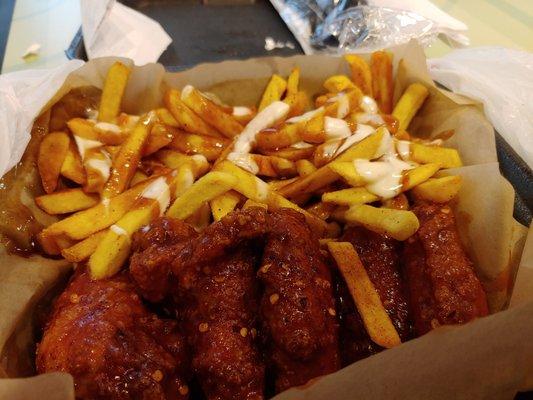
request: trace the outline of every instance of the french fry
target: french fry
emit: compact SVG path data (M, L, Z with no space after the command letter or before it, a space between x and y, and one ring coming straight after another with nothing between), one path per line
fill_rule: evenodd
M155 112L160 123L176 128L180 128L180 124L178 122L170 112L167 108L162 107L157 109L156 108Z
M299 177L295 177L293 178L277 180L272 180L268 182L268 185L271 190L275 191L279 191L279 189L297 180L298 178Z
M349 54L344 56L350 67L351 73L351 79L354 84L366 95L372 96L372 76L370 68L368 64L364 59L359 56L353 54Z
M152 154L171 143L173 139L173 132L164 125L159 123L155 123L152 127L149 135L143 148L142 153L142 157L147 156Z
M37 241L44 252L49 255L60 255L63 247L60 247L60 243L62 243L62 240L58 240L60 236L65 236L63 235L52 235L44 230L37 235Z
M93 148L86 151L83 163L86 173L87 178L83 188L86 193L98 193L102 192L109 177L112 162L108 153L101 148Z
M284 101L291 107L286 117L291 117L303 114L310 105L310 100L307 94L303 90L296 93L285 98Z
M347 285L358 311L362 318L367 332L373 342L384 348L391 348L401 344L401 340L390 318L385 309L377 291L369 277L357 253L350 242L328 242L327 246L335 261Z
M422 183L426 181L438 171L440 167L439 164L432 163L428 164L422 165L410 170L405 172L403 177L401 190L405 191L409 190Z
M309 175L317 170L317 168L308 160L302 159L304 160L299 160L295 163L298 174L302 177Z
M391 54L384 51L377 51L372 53L370 62L370 66L372 77L372 88L373 96L375 99L381 112L385 114L389 114L392 112L393 92L394 88L393 81L392 57Z
M318 235L322 235L326 230L326 224L321 220L300 207L294 203L288 200L269 188L268 184L252 174L236 166L232 163L226 160L216 165L213 170L219 171L223 171L237 178L234 188L237 192L254 201L267 204L268 208L274 210L281 208L291 208L303 213L309 225L316 230Z
M312 193L321 188L339 179L339 175L329 166L337 162L351 161L357 158L362 158L371 159L376 153L384 133L383 129L378 128L376 132L352 146L338 157L333 162L322 167L313 173L294 182L280 189L279 193L285 197L291 199L305 193Z
M38 170L40 175L43 188L46 193L51 193L56 190L62 166L68 152L70 141L69 136L63 132L51 132L44 136L40 143L37 161Z
M384 200L381 205L386 208L389 208L401 210L409 210L409 202L405 194L404 193L400 193L400 194L392 198Z
M221 155L223 151L230 143L228 139L219 137L217 138L214 137L197 135L180 131L174 131L173 136L174 138L168 146L169 148L174 149L189 155L200 154L206 157L210 161L214 161Z
M169 89L164 96L164 102L167 108L180 126L180 128L188 132L195 134L217 137L221 136L219 132L208 124L185 105L181 99L181 95L179 91L174 89Z
M298 89L300 77L300 68L298 67L294 67L289 75L287 79L286 93L286 97L288 97L292 95L296 95L298 93Z
M130 182L130 187L132 187L141 182L149 178L149 176L141 171L140 170L136 170L134 175L131 181Z
M162 149L155 153L154 157L169 168L174 169L178 168L185 163L189 162L191 160L191 156L187 155L175 150L166 149ZM197 157L202 157L201 155Z
M307 211L312 214L324 220L328 219L333 211L336 207L332 204L330 204L320 201L306 208Z
M91 235L85 239L81 241L70 247L61 250L61 254L67 261L79 263L89 258L105 235L107 231L103 230Z
M110 198L124 191L128 186L134 174L141 156L143 147L147 140L153 123L154 118L152 114L145 114L139 121L134 129L120 148L119 152L113 161L110 176L102 192L102 198Z
M324 193L322 196L322 201L325 203L333 203L339 205L351 206L358 204L370 203L379 200L379 197L371 193L365 188L351 188L347 189L344 189L332 192Z
M273 151L269 151L257 150L265 155L276 156L282 158L284 158L288 160L295 161L303 159L308 158L312 155L315 149L314 145L309 147L301 148L292 147L288 147Z
M364 94L358 87L354 87L353 89L343 94L341 98L337 100L332 102L331 99L324 105L325 109L325 115L327 116L339 118L345 118L350 112L359 108ZM337 97L342 95L338 94Z
M356 86L347 76L343 75L335 75L330 77L325 81L323 85L325 89L332 93L337 93L354 89Z
M182 101L192 110L206 122L215 128L226 137L231 138L239 134L243 130L243 126L233 118L233 116L223 111L220 106L219 106L204 96L196 89L191 86L187 86L182 90L181 97Z
M297 123L293 124L284 124L278 129L270 129L259 132L256 136L256 148L262 150L275 150L275 149L287 147L297 142L301 141L300 133L302 128L302 124Z
M72 140L69 140L69 146L67 151L60 171L61 175L80 185L84 185L86 181L86 174L79 154L75 144Z
M325 165L334 159L339 149L344 142L345 139L338 139L334 140L329 140L317 146L313 155L312 161L315 167L319 168Z
M37 197L35 199L37 206L47 213L52 215L70 213L89 208L98 203L98 196L86 194L83 190L79 188L68 189Z
M283 158L272 156L268 156L256 154L252 154L251 156L254 161L257 165L259 169L257 175L277 178L280 177L288 177L293 176L297 174L295 163L289 160Z
M122 98L126 87L130 72L130 69L120 62L115 62L109 69L104 83L104 87L102 93L98 115L98 121L111 122L119 115Z
M258 109L259 112L272 103L280 100L287 87L287 81L277 74L273 74L262 96Z
M199 232L206 228L210 224L211 220L211 213L210 208L208 202L204 202L190 217L186 219L186 223L192 226L195 230Z
M411 192L415 198L438 203L446 203L453 199L458 193L461 187L462 181L461 177L452 175L439 178L431 178L417 186L413 188Z
M410 158L414 161L423 164L432 163L436 163L440 164L441 168L455 168L463 166L459 153L456 149L436 146L428 146L417 143L411 143L410 148Z
M415 214L410 211L373 207L366 205L355 205L349 208L346 212L344 216L348 223L360 224L375 232L387 235L397 240L401 241L405 240L414 234L419 229L419 222Z
M253 200L249 199L243 204L243 205L242 209L246 209L256 207L262 208L266 210L268 207L266 204L257 202Z
M233 190L231 190L214 198L210 203L211 212L214 220L218 221L226 215L234 210L237 205L241 200L241 195Z
M208 202L231 189L236 185L237 178L227 173L215 171L211 171L196 182L188 189L176 199L167 212L167 216L183 220L191 216L204 202Z
M326 110L322 109L313 116L312 118L305 122L304 126L300 130L300 134L301 140L310 143L318 144L322 143L326 140L326 136L324 127Z
M399 123L399 130L407 130L411 121L423 104L429 93L428 89L420 83L414 83L409 85L398 101L393 110L392 115L398 119Z

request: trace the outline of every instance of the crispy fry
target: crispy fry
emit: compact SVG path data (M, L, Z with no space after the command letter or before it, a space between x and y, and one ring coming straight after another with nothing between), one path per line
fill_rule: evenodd
M348 188L350 189L337 190L339 191L324 193L322 196L322 201L326 203L333 203L339 205L351 206L356 204L360 204L369 203L379 200L379 197L371 193L365 188Z
M280 177L288 177L293 176L297 174L295 163L289 160L283 158L272 156L268 156L256 154L252 154L251 156L254 161L257 165L259 169L257 175L277 178Z
M354 89L355 85L347 76L343 75L333 75L326 80L323 85L325 89L332 93L337 93Z
M328 219L335 208L335 205L326 203L321 201L320 201L306 208L307 211L312 214L324 220Z
M372 79L373 95L382 113L389 114L392 112L393 92L394 88L392 70L392 57L390 53L383 51L377 51L372 53L370 63L370 67L372 75Z
M410 211L382 208L378 208L366 205L353 205L344 215L348 223L353 223L360 224L375 232L387 235L397 240L401 241L405 240L414 234L418 230L419 222L415 214Z
M229 213L234 210L237 205L241 200L241 195L233 190L229 191L216 197L210 202L211 212L214 220L217 221L219 220Z
M416 162L424 164L429 163L436 163L440 164L441 168L455 168L460 167L463 165L459 154L457 150L452 148L447 148L436 146L428 146L417 143L411 143L410 150L412 160Z
M393 110L392 115L398 119L399 123L399 130L405 130L408 128L411 121L423 104L429 93L428 89L420 83L414 83L409 85L398 101Z
M94 148L86 151L83 164L86 172L86 182L83 188L86 193L98 193L102 192L107 181L108 180L112 163L110 156L103 148Z
M121 147L119 152L113 161L110 176L103 190L102 195L103 198L109 198L123 192L128 186L134 174L141 156L142 149L147 140L153 123L154 117L150 114L145 114L139 121L136 126Z
M366 95L372 96L372 76L370 68L368 64L364 59L359 56L353 54L349 54L344 56L345 60L349 63L351 71L352 79L351 79L356 86L360 88L362 92Z
M412 189L412 192L415 198L438 203L446 203L453 199L458 193L461 187L462 181L461 176L449 176L438 178L431 178Z
M58 240L59 235L52 235L44 230L37 235L37 240L41 248L46 254L51 255L60 255L62 250L59 244L60 240Z
M334 140L329 140L317 146L313 155L313 163L317 168L321 167L325 165L334 159L340 147L344 143L345 139L332 139Z
M216 165L213 170L226 172L237 178L234 189L246 197L255 201L266 204L270 209L275 210L281 208L292 208L304 214L309 225L315 229L318 235L324 234L327 225L321 220L300 207L294 203L288 200L269 188L268 184L252 174L236 166L232 163L226 160Z
M191 133L209 136L217 137L221 136L219 132L204 121L183 103L180 92L174 89L169 89L164 97L164 102L166 106L179 125L181 129Z
M70 247L66 248L61 251L61 255L68 261L73 262L81 262L89 258L105 235L107 231L103 230L91 235L85 239L81 241Z
M216 160L221 155L223 151L231 142L225 138L217 138L206 136L197 135L175 130L173 134L174 139L172 141L168 146L170 148L184 153L189 155L200 154L206 157L210 161Z
M279 193L283 196L291 199L305 193L312 193L321 188L339 179L339 175L329 167L334 163L346 161L351 161L357 158L365 158L369 159L374 156L380 144L384 133L383 129L380 128L373 134L352 146L337 158L334 162L324 166L308 176L301 178L291 184L281 188Z
M309 175L317 170L317 168L308 160L302 159L304 160L298 160L295 165L298 173L301 177L305 177L305 176Z
M193 214L204 202L208 202L231 189L235 186L237 179L236 177L224 172L211 171L192 185L192 186L177 198L167 212L168 216L184 220Z
M291 117L303 114L310 106L310 100L307 94L303 91L299 91L293 95L291 95L285 98L283 101L290 105L290 109L286 117Z
M231 138L239 134L242 130L243 126L233 118L233 116L223 111L223 109L219 106L204 96L196 89L191 86L186 86L182 91L181 98L184 103L206 122L215 128L226 137Z
M86 209L95 205L99 201L98 196L86 194L83 190L79 188L68 189L37 197L35 199L37 206L47 213L52 215L70 213Z
M327 116L339 118L345 118L350 112L359 108L364 94L357 86L351 90L345 93L340 93L334 98L332 98L324 105L325 109L325 115ZM335 101L331 101L335 99Z
M282 158L284 158L288 160L295 161L307 158L311 156L315 149L314 145L309 147L301 148L292 147L288 147L273 151L265 151L259 150L262 154L267 155L276 156Z
M155 123L152 127L149 135L143 147L142 156L147 156L152 154L171 143L173 139L173 132L164 125L159 123Z
M286 96L287 97L292 96L290 95L295 95L298 93L298 89L300 77L300 68L298 67L294 67L291 72L287 79Z
M81 158L76 147L75 143L71 140L69 140L69 146L67 151L60 171L61 175L81 185L84 185L86 181L86 174L82 164Z
M246 209L254 207L259 207L265 209L265 210L269 208L268 207L266 204L257 202L253 200L249 199L243 204L243 205L242 209Z
M178 128L181 126L178 122L167 108L162 107L157 109L156 108L155 112L159 121L163 124L173 127Z
M113 122L114 118L119 115L122 98L126 87L130 72L130 69L120 62L115 62L109 69L105 80L101 98L98 116L98 121L109 122Z
M384 348L391 348L401 344L400 338L390 318L385 309L377 291L369 277L357 253L350 242L330 242L326 244L335 261L347 285L356 306L363 320L366 329L372 341Z
M141 171L140 170L136 170L134 175L131 181L130 182L130 187L132 187L141 182L149 178L149 176Z
M302 124L294 123L296 124L284 124L278 129L269 129L259 132L256 136L256 147L261 150L275 150L279 148L287 147L301 140L300 134L302 128Z
M266 87L261 99L258 109L259 112L272 103L280 100L287 87L287 81L280 76L274 73Z
M306 122L300 132L301 139L309 143L315 143L319 144L324 142L326 138L324 127L326 109L323 109L315 113L315 114L311 119Z
M293 182L299 178L295 177L293 178L276 180L272 180L268 182L268 185L271 190L275 191L279 191L279 189Z
M407 171L404 173L402 185L402 191L406 191L411 189L416 186L428 180L432 176L440 169L439 164L432 163L430 164L426 164Z
M52 132L45 135L40 144L37 162L38 168L42 183L43 188L46 193L51 193L56 190L62 166L68 152L70 140L68 135L63 132Z
M190 217L185 220L190 225L197 231L201 231L206 228L210 224L211 220L211 214L209 204L208 202L204 202Z

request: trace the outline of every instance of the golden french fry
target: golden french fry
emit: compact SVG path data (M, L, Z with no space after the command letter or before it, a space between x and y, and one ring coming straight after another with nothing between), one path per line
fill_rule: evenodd
M278 129L270 129L259 132L256 136L256 148L262 151L265 150L267 151L287 147L301 140L300 133L302 125L297 123L295 124L284 124Z
M267 151L259 150L262 154L266 155L275 156L286 159L291 161L295 161L307 158L309 158L313 153L316 147L312 146L302 148L288 147L273 151Z
M196 89L191 86L186 86L182 91L181 98L184 103L206 122L215 128L226 137L231 138L239 134L242 130L243 126L233 118L233 116L227 113L219 106L204 96Z
M86 174L79 154L75 144L72 140L69 140L69 146L62 165L60 170L61 175L81 185L84 185L86 181Z
M167 216L184 220L193 214L204 202L208 202L231 189L236 185L237 178L227 173L215 171L211 171L196 182L193 185L177 198L167 212Z
M272 180L268 182L268 185L271 190L275 191L279 191L279 189L297 180L298 178L299 177L295 177L293 178L276 180Z
M460 176L446 176L439 178L431 178L417 186L413 188L411 192L415 198L438 203L446 203L453 199L458 193L461 187L462 179Z
M280 100L287 87L287 81L277 74L273 74L269 82L266 87L261 99L258 109L259 112L272 103Z
M237 205L241 200L241 195L233 190L229 191L216 197L210 202L211 212L214 220L217 221L221 219L226 215L234 210Z
M94 123L86 119L80 118L73 118L66 122L69 129L75 137L92 140L99 140L98 133L94 128ZM83 157L85 155L79 154Z
M294 67L291 72L287 79L286 93L286 97L288 97L292 95L296 95L298 93L298 89L300 77L300 68L298 67Z
M405 240L414 234L419 229L419 222L416 216L413 212L409 211L384 208L377 208L366 205L355 205L349 208L344 215L347 222L352 223L360 224L375 232L387 235L397 240L401 241Z
M392 112L393 92L394 88L393 81L393 76L392 57L390 53L383 51L377 51L372 53L370 62L370 66L372 77L373 96L375 99L381 112L385 114L389 114Z
M422 164L433 163L438 163L443 168L455 168L463 166L459 153L456 149L436 146L428 146L417 143L411 143L410 148L410 158L414 161Z
M330 204L320 201L306 208L307 211L312 214L324 220L328 219L335 208L336 208L334 204Z
M329 140L317 146L313 155L313 164L318 168L319 168L327 164L333 160L342 144L344 143L345 139L336 139L332 140Z
M378 128L376 132L352 146L339 156L337 157L335 161L320 168L316 171L309 175L301 178L294 182L280 189L279 193L283 196L291 199L305 193L312 193L321 188L339 179L339 175L329 167L338 162L351 161L358 158L371 159L375 154L381 142L384 132L383 128Z
M413 83L407 87L403 94L398 101L393 110L392 115L398 119L399 123L399 130L405 130L408 128L411 121L423 104L429 93L428 89L423 85L419 83Z
M174 169L178 168L185 163L189 162L191 160L191 156L187 155L175 150L163 149L155 153L154 157L169 168ZM197 157L202 157L201 155Z
M109 177L112 163L111 159L108 153L101 148L93 148L86 151L83 163L85 170L87 179L83 187L84 191L88 193L98 193L102 192Z
M207 227L211 222L211 214L210 207L208 202L204 202L190 217L185 220L190 225L197 231L201 231Z
M351 206L356 204L360 204L369 203L379 200L379 197L371 193L367 189L366 188L354 188L344 189L332 192L324 193L322 196L322 201L326 203L333 203L338 205L342 205Z
M162 124L156 122L152 127L149 135L143 148L142 152L142 156L147 156L152 154L171 143L173 139L173 132L166 126Z
M389 208L403 210L409 210L409 203L408 199L404 193L400 193L400 194L392 198L384 200L382 203L382 207Z
M340 93L335 97L339 98L334 101L329 100L324 106L326 116L334 117L339 118L344 118L351 112L359 108L364 94L358 87L354 87L354 88L347 92L342 94Z
M318 144L322 143L326 140L326 136L324 126L326 112L325 108L315 113L312 118L305 122L303 126L300 130L299 135L305 142Z
M179 125L181 129L191 133L209 136L220 137L221 135L216 129L212 127L185 105L181 99L181 95L179 91L174 89L169 89L164 97L164 102L166 106Z
M354 89L355 87L354 83L345 75L333 75L326 80L323 85L325 89L332 93L337 93Z
M230 143L229 139L218 137L218 138L207 136L202 136L175 130L173 134L174 139L172 141L168 146L170 148L184 153L189 155L200 154L206 157L210 161L216 160L221 155L223 151Z
M306 92L300 91L296 93L286 97L283 101L290 105L290 109L287 116L288 118L302 114L309 108L310 104L310 100Z
M139 170L136 170L134 175L131 181L130 182L130 187L132 187L141 182L144 181L149 178L149 176Z
M401 340L390 318L385 309L377 291L369 277L356 251L350 242L328 242L327 245L330 252L335 260L340 271L347 285L358 311L362 318L366 329L372 341L384 348L391 348L401 344Z
M252 174L236 166L232 163L226 160L216 165L213 170L219 171L223 171L237 178L234 189L246 197L254 201L267 204L268 208L274 210L281 208L292 208L302 213L306 218L307 223L316 231L319 236L323 234L327 228L325 222L316 217L292 202L283 197L276 192L270 189L268 184Z
M130 69L120 62L115 62L108 71L104 84L98 115L98 120L105 122L113 122L115 117L119 115L122 98L126 87L130 72Z
M68 189L37 197L35 199L37 206L47 213L52 215L70 213L86 209L95 205L99 201L98 196L86 194L83 190L79 188Z
M366 95L372 96L372 76L370 68L368 64L364 59L359 56L353 54L349 54L344 56L350 67L353 82L356 86L360 88L362 92Z
M256 154L252 154L251 156L254 161L257 165L259 169L257 175L277 178L278 177L288 177L296 175L296 167L294 162L287 160L283 158L272 156L268 156Z
M243 204L243 205L242 209L246 209L256 207L262 208L266 210L268 207L266 204L257 202L253 200L249 199Z
M64 132L51 132L44 136L40 143L37 161L38 170L41 178L43 188L46 193L51 193L56 190L62 166L68 152L70 141L69 136Z
M302 177L304 177L316 171L317 169L309 160L301 159L303 160L299 160L295 163L298 174Z
M155 112L159 121L164 124L173 127L178 128L181 126L178 122L167 108L162 107L157 109L156 108Z
M95 233L83 240L70 247L61 250L61 254L67 261L79 263L89 258L105 235L107 231L103 230Z
M41 248L46 254L51 255L60 255L63 247L64 246L60 246L64 239L64 235L53 235L50 234L44 230L37 235L37 240ZM63 240L59 239L61 236Z
M134 174L141 156L143 147L147 140L153 123L154 117L150 114L145 114L139 121L131 133L121 147L116 157L113 161L110 176L102 192L102 198L110 198L124 191L128 186Z
M439 164L432 163L419 166L413 169L406 171L404 174L402 182L402 191L406 191L411 189L416 186L426 181L438 171L440 167Z

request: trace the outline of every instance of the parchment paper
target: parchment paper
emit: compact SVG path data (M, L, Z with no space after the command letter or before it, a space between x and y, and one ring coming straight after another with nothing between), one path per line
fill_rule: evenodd
M526 361L533 359L533 348L530 336L533 329L533 293L527 283L518 281L515 289L521 293L513 308L463 326L442 328L428 335L355 364L335 374L319 379L317 383L279 395L280 399L418 398L510 398L516 390L531 387L533 372ZM461 151L465 167L443 173L458 173L465 179L455 206L465 244L488 293L492 311L500 310L507 302L524 242L525 228L518 226L512 218L514 190L499 174L492 128L483 117L478 105L466 99L439 91L433 84L428 74L422 49L413 42L407 45L392 49L397 76L396 99L407 84L418 80L430 86L430 97L413 124L412 133L432 137L444 129L455 128L456 134L450 143ZM212 91L231 104L252 105L257 102L271 73L288 74L293 66L300 65L303 87L313 93L318 91L323 80L331 74L348 73L348 68L341 59L319 56L296 56L288 58L262 58L200 65L182 73L166 73L161 65L152 64L134 68L125 95L124 110L131 113L140 113L158 105L167 86L181 87L188 83ZM4 366L13 364L14 350L32 348L34 338L30 335L20 335L21 340L13 341L13 335L32 318L31 310L38 300L56 284L64 272L64 266L47 261L19 259L16 266L12 259L0 254L1 274L11 279L0 279L0 339ZM73 87L90 84L101 87L107 70L116 58L94 59L71 74L48 105L52 104ZM42 388L30 386L26 381L0 380L0 394L23 391L19 398L42 399ZM71 380L55 375L40 377L39 383L55 385L58 399L72 399ZM523 278L522 270L530 270L525 279L531 279L533 268L533 251L529 249L522 258L518 278ZM26 292L17 290L22 284ZM405 61L397 65L402 56Z

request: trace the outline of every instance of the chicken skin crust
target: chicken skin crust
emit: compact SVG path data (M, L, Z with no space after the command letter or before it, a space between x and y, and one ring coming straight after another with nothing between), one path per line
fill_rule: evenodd
M77 271L66 289L55 302L52 313L46 325L43 337L37 348L36 366L39 373L58 371L70 373L74 378L76 397L80 399L136 399L151 400L188 398L187 380L189 363L184 338L178 329L175 321L161 319L146 309L136 292L128 274L123 272L110 279L92 280L87 272Z
M407 240L404 250L403 261L408 285L410 304L414 320L415 330L418 335L422 335L440 325L462 324L488 314L488 308L486 295L481 284L474 271L472 263L466 254L461 243L453 213L450 207L446 205L421 203L413 209L420 222L420 227L416 234Z
M269 222L270 226L264 251L262 265L258 272L258 276L265 288L261 302L261 312L263 331L268 343L268 355L274 371L276 391L280 392L294 386L303 385L313 378L334 372L340 368L340 361L338 345L338 329L330 270L327 266L321 253L318 240L313 235L302 214L289 209L283 209L270 214Z

